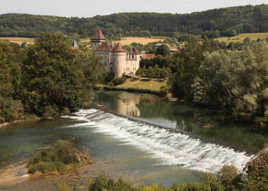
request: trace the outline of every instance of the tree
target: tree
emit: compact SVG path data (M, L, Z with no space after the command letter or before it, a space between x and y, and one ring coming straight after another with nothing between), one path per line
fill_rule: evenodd
M81 98L83 94L83 84L85 81L85 76L82 69L82 63L78 51L71 48L69 39L60 33L45 33L38 39L37 39L34 45L27 50L27 57L24 62L22 67L23 81L23 86L27 89L24 93L24 103L27 112L34 113L41 115L45 113L46 108L50 110L55 110L55 112L60 112L67 108L73 111L81 107L82 103Z
M156 55L168 56L170 53L170 51L167 45L164 44L162 45L156 49Z
M22 51L18 45L11 43L6 42L1 40L0 45L0 123L3 122L19 119L23 116L24 112L23 106L20 100L18 100L20 96L20 84L21 76L20 69L21 65L20 61L22 60Z

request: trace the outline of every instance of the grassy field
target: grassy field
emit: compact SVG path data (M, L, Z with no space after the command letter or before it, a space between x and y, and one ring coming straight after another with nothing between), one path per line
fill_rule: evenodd
M231 42L241 42L246 38L248 38L252 40L263 39L268 38L268 33L243 33L245 34L241 34L231 37L220 37L215 39L229 44Z
M20 45L25 42L27 42L29 44L33 44L34 42L34 38L29 38L15 37L0 37L0 40L6 40L10 42L16 43Z
M129 44L136 42L134 43L139 43L145 45L149 43L162 41L166 39L166 37L150 37L152 38L146 37L125 37L118 41L114 41L117 42L118 42L123 45L131 45ZM83 38L85 39L81 39L81 42L85 43L89 43L90 41L90 39L88 38Z
M116 90L133 92L148 93L150 93L160 95L166 95L165 88L167 85L167 80L163 79L156 79L142 78L138 78L134 77L136 78L127 79L123 84L115 86L106 85L100 84L96 85L96 88L111 90Z
M160 91L161 89L161 87L166 87L166 80L161 79L157 79L139 78L130 78L132 79L127 79L126 82L120 85L119 85L115 87L122 88L130 88L145 89L155 91Z

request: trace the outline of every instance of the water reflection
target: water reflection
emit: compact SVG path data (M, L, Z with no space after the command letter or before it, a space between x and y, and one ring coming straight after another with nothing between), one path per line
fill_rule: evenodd
M132 94L125 92L124 92L119 95L119 99L116 100L117 107L116 110L119 113L123 115L133 116L135 117L139 117L141 113L140 112L139 108L137 106L140 102L140 95Z

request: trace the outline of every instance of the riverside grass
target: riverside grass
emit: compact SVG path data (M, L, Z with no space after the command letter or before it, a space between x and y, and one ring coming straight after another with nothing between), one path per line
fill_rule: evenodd
M98 89L112 90L125 91L143 93L149 93L164 96L166 93L167 80L165 79L159 79L143 78L139 78L133 77L135 78L130 78L125 81L125 82L121 84L116 86L100 84L96 85L95 88Z

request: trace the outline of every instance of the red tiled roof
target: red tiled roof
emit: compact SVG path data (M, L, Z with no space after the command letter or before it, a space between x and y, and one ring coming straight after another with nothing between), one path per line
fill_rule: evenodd
M100 29L101 28L96 28L96 30L94 34L91 38L91 40L105 40L106 38L105 37Z
M109 43L105 42L106 43L102 43L96 50L97 51L111 51L112 49L111 45Z
M124 50L123 47L119 44L121 43L117 43L112 50L114 52L126 52L125 48Z
M155 58L156 55L154 54L141 54L141 59L147 60L151 60L151 59Z
M168 45L168 47L170 51L174 51L174 52L178 51L177 47L173 45Z

